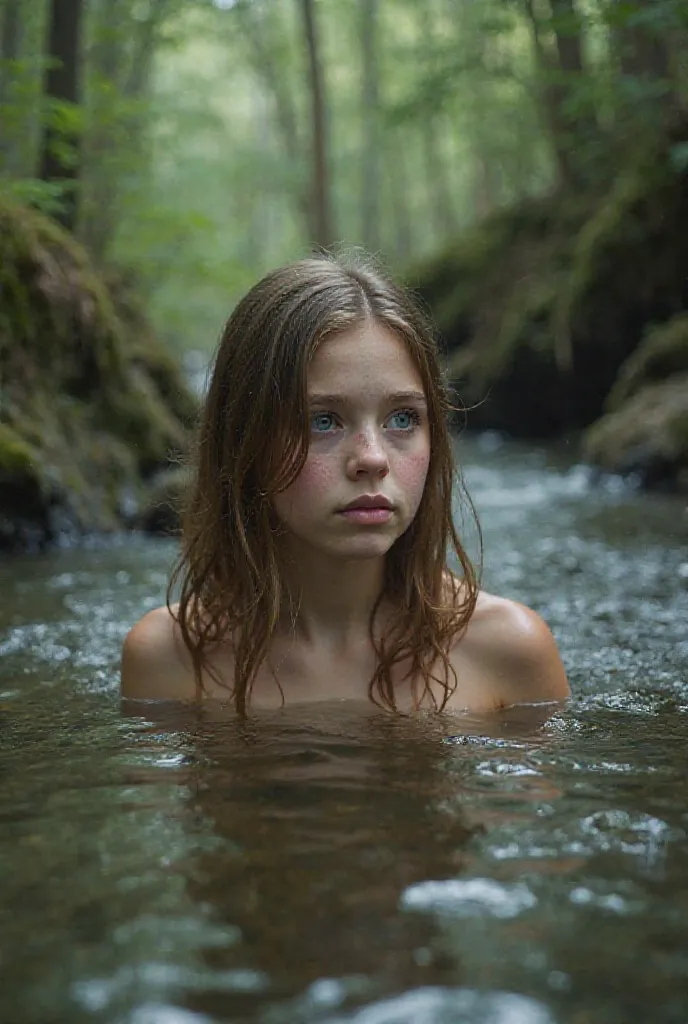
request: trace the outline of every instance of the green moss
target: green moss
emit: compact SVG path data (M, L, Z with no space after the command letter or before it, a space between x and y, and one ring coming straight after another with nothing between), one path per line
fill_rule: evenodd
M183 450L186 444L187 436L185 426L163 400L154 383L139 366L133 365L128 368L127 377L128 387L108 391L103 416L108 428L128 444L142 473L148 475L165 463L169 454Z
M621 367L616 381L607 401L606 407L609 412L615 411L630 397L647 384L665 379L675 374L688 373L688 313L683 313L671 319L667 323L652 327L646 332L639 346Z
M37 451L21 437L15 430L4 424L0 424L0 471L6 474L34 475L38 459Z
M569 370L573 365L576 334L584 333L600 300L600 293L605 281L612 285L608 299L615 302L616 282L630 289L640 284L646 261L631 254L639 247L647 247L652 228L649 206L656 202L657 195L663 190L670 190L675 183L666 159L659 159L655 152L642 154L632 166L623 169L610 188L591 209L576 237L572 248L570 268L562 283L554 313L554 337L557 360L562 369Z
M504 280L514 268L514 254L523 252L523 242L528 248L533 241L547 243L553 212L550 199L528 200L516 206L497 211L447 246L434 258L411 269L406 277L433 311L433 316L441 331L454 342L461 341L470 332L476 312L492 299L499 302L505 290Z
M688 466L688 373L674 376L664 381L645 385L617 410L604 416L587 431L584 441L584 454L588 460L606 470L622 473L637 472L649 483L676 484L685 478L685 471Z
M140 310L135 315L119 294L113 297L103 279L95 272L84 249L49 218L0 197L0 379L2 383L0 454L3 488L0 498L1 546L22 533L4 528L17 515L49 534L55 515L80 530L114 530L132 518L131 505L144 496L144 478L154 474L187 445L187 428L195 416L196 402L183 380L181 371L158 344ZM33 484L30 490L21 487L30 466Z
M29 380L35 371L34 359L40 359L43 372L50 368L62 385L77 391L87 391L91 381L102 375L119 372L124 354L122 327L116 316L106 288L91 266L86 252L75 239L49 218L0 195L0 281L2 285L2 301L0 305L0 362L13 376Z

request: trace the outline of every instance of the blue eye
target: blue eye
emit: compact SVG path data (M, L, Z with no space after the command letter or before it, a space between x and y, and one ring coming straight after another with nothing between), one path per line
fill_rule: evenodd
M332 428L333 422L333 415L330 413L315 413L311 418L311 428L319 432L325 432ZM322 421L325 421L324 426Z
M409 430L418 425L420 421L420 417L417 411L410 409L406 410L401 410L393 414L392 419L401 417L404 422L396 429Z
M420 414L414 409L399 410L390 416L390 424L392 429L410 433L414 428L420 424ZM330 412L319 412L311 414L311 430L316 433L328 433L335 429L336 423L336 416ZM394 420L402 420L395 424Z

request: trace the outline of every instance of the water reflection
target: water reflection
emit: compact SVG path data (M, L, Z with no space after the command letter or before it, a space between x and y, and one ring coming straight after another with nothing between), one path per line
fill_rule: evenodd
M157 717L152 729L178 732L188 737L187 754L173 769L188 790L187 815L211 829L217 843L174 864L186 880L186 894L198 907L211 908L213 926L231 930L232 943L199 950L208 975L204 992L186 993L185 1007L215 1016L252 1014L269 989L271 1004L292 1000L337 969L337 977L350 980L341 991L342 1001L418 986L455 984L462 979L461 958L447 950L433 950L434 922L426 916L404 912L404 896L430 880L455 879L465 871L469 842L490 825L494 810L462 805L462 776L472 776L476 750L492 742L517 750L543 744L543 724L555 708L521 708L495 716L427 716L405 719L381 713L362 703L336 702L261 713L242 723L215 704L188 710L179 705L145 705ZM169 771L174 764L167 755L155 767L130 769L128 783L151 786L158 770ZM555 789L540 779L532 799L557 798ZM228 1003L227 976L242 980ZM142 713L141 702L125 702L125 714ZM219 991L212 978L223 981Z

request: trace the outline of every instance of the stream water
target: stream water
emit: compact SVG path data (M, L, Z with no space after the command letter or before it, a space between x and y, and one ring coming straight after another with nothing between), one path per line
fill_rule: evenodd
M230 1021L275 1024L612 1024L688 1022L688 513L679 499L635 493L618 486L590 487L586 471L548 453L492 443L489 437L459 448L485 533L485 587L536 607L557 636L573 690L570 702L548 718L527 707L480 719L462 714L402 719L350 702L295 707L237 722L217 709L186 710L166 704L119 707L117 664L124 632L145 610L162 602L174 543L133 537L12 560L0 565L0 1020L5 1024L200 1024Z

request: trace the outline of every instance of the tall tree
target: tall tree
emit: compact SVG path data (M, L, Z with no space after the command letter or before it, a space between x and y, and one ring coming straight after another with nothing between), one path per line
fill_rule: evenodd
M470 74L464 74L462 81L462 119L466 126L466 133L470 141L469 153L472 158L472 206L478 217L486 216L498 205L500 194L500 171L503 163L494 144L497 134L490 127L496 111L494 103L490 105L490 85L488 68L491 48L502 41L495 32L488 32L482 20L485 16L483 3L479 5L473 0L446 0L444 7L446 16L454 28L453 42L456 50L465 62L469 54L474 55L475 65ZM452 230L456 230L458 226L452 223Z
M249 58L254 72L265 88L273 109L277 136L290 170L290 179L295 182L294 201L298 218L303 225L304 235L309 237L312 225L312 206L308 195L302 184L301 168L303 145L303 133L291 85L285 72L284 54L280 52L280 42L283 42L284 25L274 23L281 13L273 7L265 7L247 0L242 0L234 6L235 10L240 17L242 30L248 42Z
M446 157L444 150L441 116L436 109L425 109L420 121L420 126L430 210L436 239L440 241L457 229L456 215ZM418 25L418 46L422 63L429 69L433 64L438 48L438 23L440 15L435 3L425 0L417 5Z
M580 16L573 0L549 0L550 11L545 13L535 0L523 0L523 8L530 26L535 56L535 63L544 118L553 148L561 182L569 187L577 188L584 184L590 173L589 151L597 133L591 104L587 98L589 84L583 63L582 26Z
M21 25L20 0L5 0L0 9L0 165L4 168L10 168L12 164L12 146L13 126L9 123L11 119L13 84L13 68L19 60Z
M58 217L69 230L73 229L76 218L81 126L79 116L81 97L81 35L84 0L50 0L46 51L47 65L44 79L43 94L46 107L46 120L43 133L40 163L40 176L44 181L64 184L63 205Z
M332 244L334 236L328 161L327 128L327 106L323 76L318 31L313 0L301 0L301 5L308 62L308 75L311 103L312 143L312 175L313 187L312 210L312 241L316 246L326 247Z
M405 132L398 128L394 130L388 129L386 134L387 142L385 150L385 191L388 209L388 220L391 226L391 238L390 247L398 264L402 266L406 265L412 257L415 237L414 226L410 208L409 197L412 190L407 164Z
M97 9L97 17L90 49L88 125L84 135L82 157L82 198L79 221L79 235L99 263L103 262L112 230L112 221L118 183L108 164L108 155L121 147L124 142L118 121L118 111L126 55L126 44L132 28L130 5L126 0L102 0Z
M148 7L144 16L137 21L131 42L131 53L129 69L123 84L123 93L126 98L138 100L147 93L154 58L160 39L160 32L167 19L180 4L174 0L148 0Z
M135 5L129 0L101 0L94 29L89 61L90 95L88 125L84 140L82 207L80 211L79 234L98 262L105 263L115 231L120 199L127 176L139 162L146 126L146 100L152 66L161 28L174 5L173 0L148 0L147 6ZM133 15L138 9L139 17Z
M646 128L661 128L671 117L680 101L672 67L672 50L676 45L680 46L680 23L674 16L678 6L667 0L608 0L607 11L613 53L622 77L622 127L626 126L629 112L635 122L644 122Z
M363 130L361 196L362 242L369 251L378 250L380 243L380 114L378 40L378 0L360 0L360 38L362 61L361 105Z
M0 105L4 105L8 98L8 88L11 77L11 65L19 58L20 31L21 25L20 0L5 0L0 9Z

